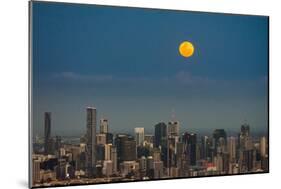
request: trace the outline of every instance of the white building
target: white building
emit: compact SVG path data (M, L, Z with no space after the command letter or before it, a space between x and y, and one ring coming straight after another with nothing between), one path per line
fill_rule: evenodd
M144 141L144 128L136 128L134 129L135 133L135 137L137 146L142 146Z
M100 133L108 133L108 119L100 119Z

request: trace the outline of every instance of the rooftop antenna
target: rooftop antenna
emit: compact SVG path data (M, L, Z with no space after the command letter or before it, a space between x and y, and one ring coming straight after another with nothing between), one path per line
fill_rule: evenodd
M175 121L175 110L176 109L172 108L172 115L171 115L172 117L172 121Z

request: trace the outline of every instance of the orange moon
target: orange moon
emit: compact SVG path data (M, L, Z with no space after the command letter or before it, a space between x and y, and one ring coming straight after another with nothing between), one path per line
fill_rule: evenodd
M193 55L194 51L194 47L192 43L188 41L184 41L180 44L179 48L179 52L183 57L187 58Z

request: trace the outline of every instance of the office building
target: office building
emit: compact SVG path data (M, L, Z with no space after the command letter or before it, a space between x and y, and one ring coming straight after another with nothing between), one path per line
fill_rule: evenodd
M105 144L104 147L104 160L111 160L112 159L111 154L112 148L112 144Z
M90 107L88 107L87 110L87 121L86 119L87 125L87 131L86 135L87 141L86 147L87 159L87 174L90 178L91 177L95 175L96 163L96 122L97 112L96 108Z
M105 145L107 143L106 140L106 134L102 133L98 134L96 134L96 144L99 145L100 144Z
M137 146L142 146L144 141L144 128L135 128L134 130L135 134L135 138Z
M136 160L136 142L132 136L124 134L117 134L115 139L115 143L117 150L118 164L119 166L122 161L132 161Z
M45 112L44 117L44 148L45 154L49 154L51 150L50 148L51 148L50 144L51 132L51 112Z
M110 160L112 161L113 173L114 175L117 171L117 148L114 146L112 146L111 149L111 159Z
M231 163L234 163L236 159L236 141L235 137L228 137L228 141L227 143L228 147L229 159Z
M267 141L266 137L261 137L260 142L260 154L262 158L266 157L267 155Z
M241 127L239 137L239 145L238 145L240 149L245 149L247 148L246 145L247 140L249 140L250 134L250 127L249 125L245 123L246 124L241 125Z
M165 123L161 122L155 125L154 140L154 146L158 148L159 146L163 146L162 147L167 145L167 125Z
M100 133L105 133L103 134L108 133L108 126L109 128L108 123L108 119L100 119Z
M191 133L185 132L182 136L182 141L184 145L184 150L188 161L190 165L196 165L197 149L197 135L195 133Z
M216 129L213 133L213 144L215 155L217 152L217 148L219 144L220 138L223 138L225 142L227 140L227 136L225 130L223 129Z
M179 136L179 122L177 121L171 121L169 122L168 123L168 130L169 136Z
M108 144L112 143L110 144L113 144L113 134L111 133L106 133L106 143Z

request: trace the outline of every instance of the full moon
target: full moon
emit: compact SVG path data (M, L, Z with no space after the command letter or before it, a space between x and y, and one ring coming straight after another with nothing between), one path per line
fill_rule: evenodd
M181 43L179 47L179 51L182 56L187 58L193 55L194 51L194 47L192 43L188 41L185 41Z

